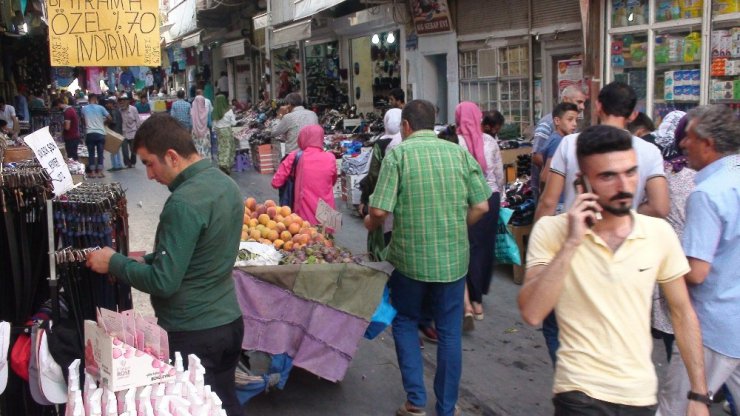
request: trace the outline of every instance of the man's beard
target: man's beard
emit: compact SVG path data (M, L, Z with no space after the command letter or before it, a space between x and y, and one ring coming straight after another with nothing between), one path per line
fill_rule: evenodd
M631 204L622 203L618 206L608 205L606 204L602 206L604 210L616 216L622 216L629 215L631 210ZM620 192L611 198L610 201L614 201L616 200L629 198L631 199L635 197L632 193L624 192Z

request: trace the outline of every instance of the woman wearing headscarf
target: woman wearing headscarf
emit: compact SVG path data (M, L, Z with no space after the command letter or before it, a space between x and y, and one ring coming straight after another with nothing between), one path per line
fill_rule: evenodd
M668 182L670 201L670 209L666 220L672 227L680 239L683 233L685 222L685 208L687 200L695 186L694 179L697 172L687 167L686 158L679 147L680 141L685 137L688 120L685 112L677 110L667 114L654 134L655 138L655 143L661 150L664 160L665 175ZM675 338L667 303L660 288L657 284L653 296L652 321L653 335L662 339L666 348L667 360L671 360L673 342Z
M393 108L387 111L384 117L384 134L375 142L367 176L360 181L361 197L360 212L362 216L366 215L365 211L368 204L370 195L373 193L375 188L384 156L402 141L400 130L402 109ZM384 223L383 227L368 232L368 251L375 261L382 261L385 259L386 247L390 241L393 221L393 217L390 213Z
M272 181L273 188L280 188L285 184L291 174L295 158L299 157L296 167L295 177L294 204L293 209L296 214L313 225L319 225L315 215L319 199L324 200L330 207L335 208L334 187L337 178L336 159L333 154L324 151L324 132L323 127L316 125L309 125L302 128L299 133L298 140L299 149L288 154L281 163Z
M205 159L211 159L211 152L210 131L208 127L208 114L206 108L205 97L198 95L193 101L190 112L192 123L192 137L196 148L200 156Z
M216 97L213 113L213 123L218 145L218 167L228 175L234 162L236 148L235 141L233 135L232 126L236 125L236 119L234 114L228 103L227 99L225 95L219 94Z
M483 114L477 105L471 102L462 102L457 106L455 115L459 144L471 153L481 166L485 178L493 193L489 199L489 211L474 225L469 228L468 233L470 245L470 256L466 287L464 329L468 330L473 329L473 319L481 321L484 317L482 302L482 296L488 293L490 285L495 258L494 254L500 204L500 193L504 186L505 182L500 150L496 138L482 132ZM504 118L494 113L490 118L501 121L496 130L500 128Z

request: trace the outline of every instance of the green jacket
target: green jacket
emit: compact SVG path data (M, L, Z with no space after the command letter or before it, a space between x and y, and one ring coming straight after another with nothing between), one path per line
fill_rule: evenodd
M235 294L232 270L237 255L243 217L243 204L239 189L235 182L212 166L209 160L201 160L184 170L169 186L171 194L164 206L156 233L154 252L146 256L143 264L116 253L110 260L110 274L135 288L151 295L152 304L161 326L168 331L190 331L214 328L232 322L242 315Z

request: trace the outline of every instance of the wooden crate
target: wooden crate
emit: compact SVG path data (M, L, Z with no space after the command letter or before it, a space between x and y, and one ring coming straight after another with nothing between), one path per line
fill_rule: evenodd
M275 172L273 165L273 161L272 146L269 144L265 144L261 145L252 145L251 152L254 166L256 171L262 174L271 174Z
M518 226L508 225L516 241L520 254L521 262L521 266L513 265L513 279L516 284L523 284L526 265L526 255L528 240L534 225Z

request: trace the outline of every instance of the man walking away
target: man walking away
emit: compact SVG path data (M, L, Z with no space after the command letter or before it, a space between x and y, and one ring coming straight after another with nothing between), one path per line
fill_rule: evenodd
M52 102L52 107L61 110L63 113L64 120L62 136L64 141L67 157L74 160L78 160L78 149L80 142L79 122L80 123L79 117L75 109L71 106L64 104L63 99L57 98Z
M105 137L105 122L112 122L111 114L102 106L98 104L98 96L94 94L90 94L88 98L88 104L82 108L82 115L85 123L86 131L85 143L88 150L88 164L86 167L86 173L92 178L101 178L105 176L103 172L104 163L103 156Z
M396 413L401 416L425 416L426 394L424 383L424 369L417 331L425 298L430 299L432 314L439 336L434 389L437 401L435 408L437 415L450 416L459 412L456 405L461 374L462 348L461 343L464 290L469 258L467 226L476 223L488 210L488 199L491 193L477 161L460 146L437 138L433 130L435 118L435 105L423 100L414 100L406 105L402 112L401 133L404 141L385 156L375 190L369 201L370 209L365 219L365 227L370 231L382 226L387 215L393 213L393 236L389 245L387 259L395 268L389 281L392 302L399 312L393 322L393 334L407 400Z

